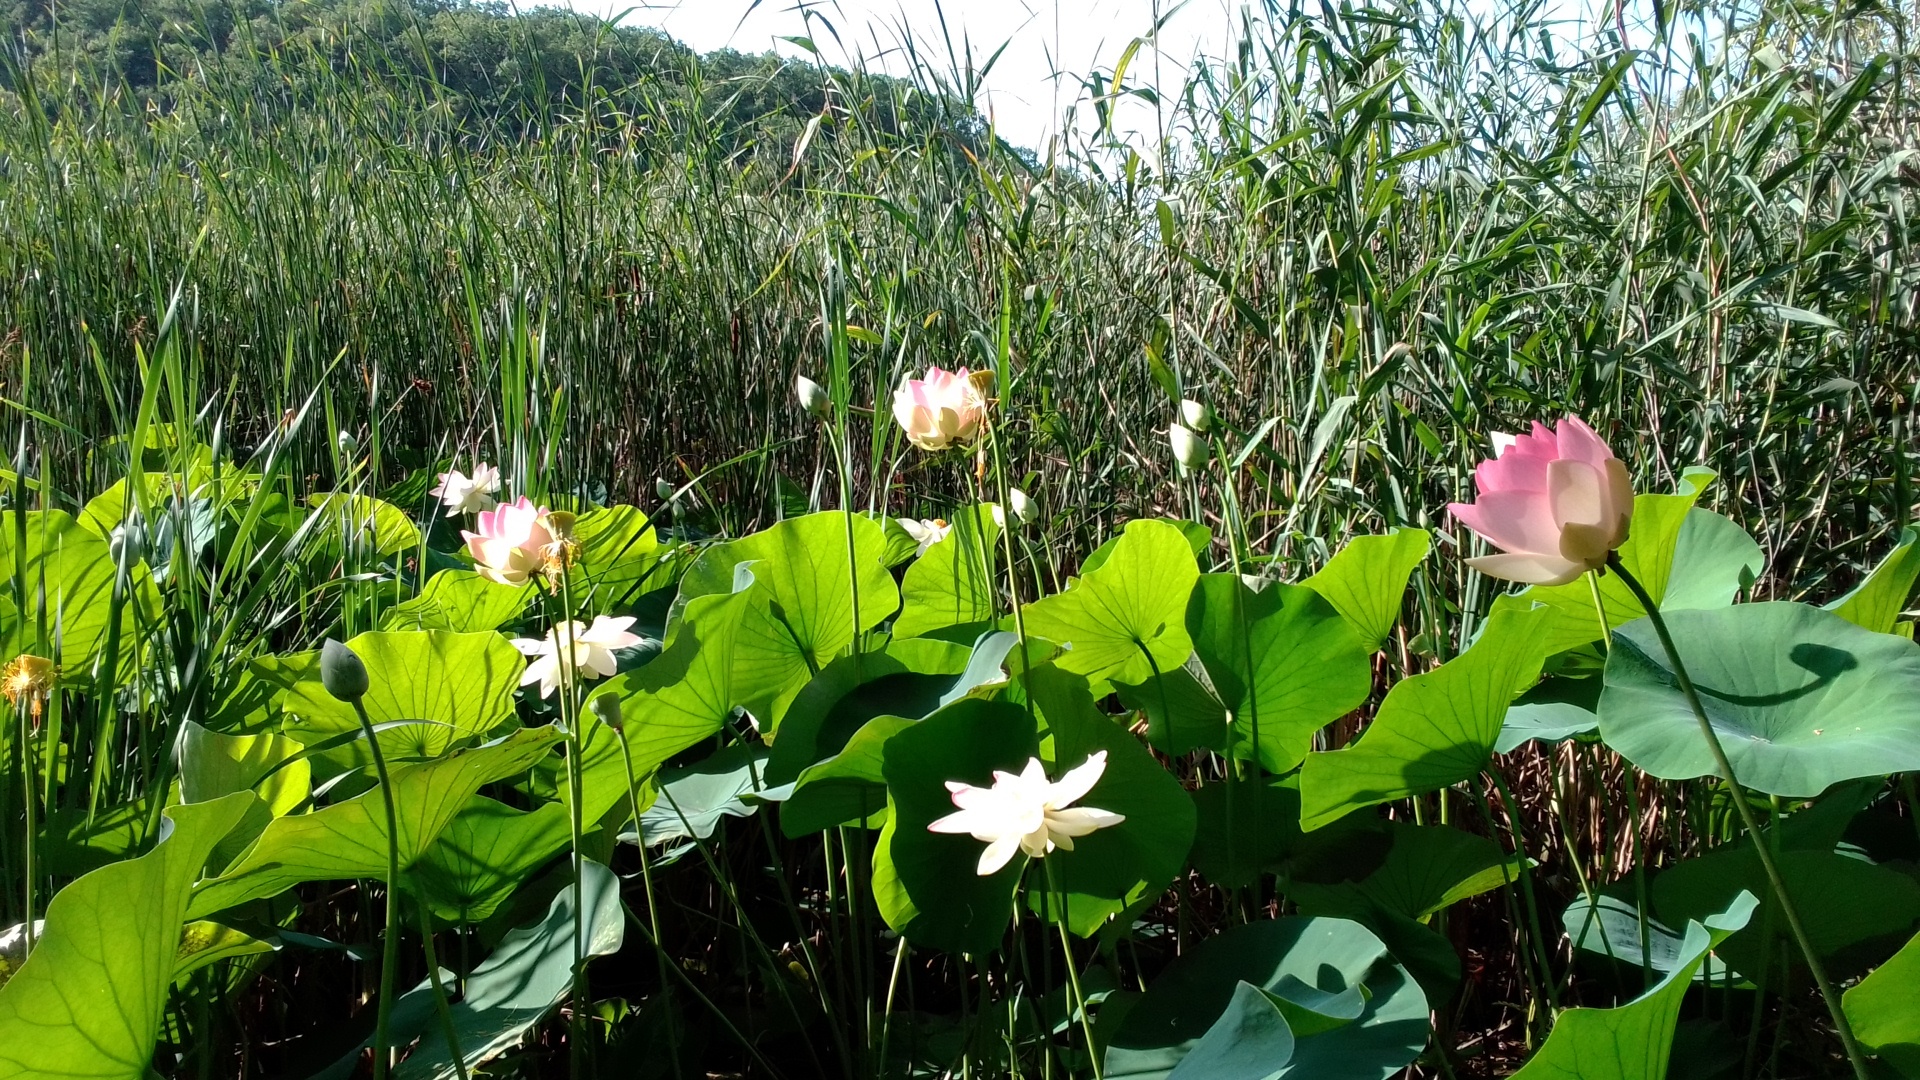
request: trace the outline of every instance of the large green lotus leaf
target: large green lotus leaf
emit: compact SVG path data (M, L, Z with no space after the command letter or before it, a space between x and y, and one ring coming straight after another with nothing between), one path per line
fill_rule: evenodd
M766 786L763 779L767 752L763 744L734 743L690 765L669 767L658 774L657 797L640 816L638 838L649 847L679 840L703 840L712 835L725 817L748 817L758 812ZM686 844L668 853L673 856L690 849ZM636 833L624 833L620 839L635 839Z
M217 866L230 864L273 818L292 812L307 800L311 787L310 763L300 756L304 748L297 741L271 732L239 736L220 734L188 720L182 728L178 748L181 802L192 803L210 801L241 791L254 790L261 798L251 807L243 827L234 828L215 849L212 862Z
M1303 829L1316 830L1356 809L1433 790L1473 777L1486 766L1498 739L1506 710L1516 695L1536 681L1544 658L1541 637L1552 616L1548 609L1513 607L1494 610L1476 643L1458 657L1429 672L1400 680L1387 695L1373 721L1356 742L1338 751L1309 753L1302 768Z
M387 869L388 834L381 792L378 788L311 813L281 817L269 825L252 847L225 873L197 885L190 907L191 917L203 917L253 899L275 895L304 881L355 878L383 878ZM390 767L399 833L397 845L403 871L415 863L482 785L525 772L560 739L556 730L523 728L502 740L427 762Z
M1024 859L1016 858L992 876L980 877L976 871L983 844L968 835L929 833L928 824L954 811L946 781L991 786L994 771L1020 772L1037 749L1035 719L1023 708L1005 701L965 698L894 734L883 746L883 771L893 806L882 836L889 888L899 896L880 905L890 924L914 943L950 952L985 955L997 948L1009 927L1014 892L1024 870ZM881 858L876 858L874 890L881 897Z
M791 795L781 804L780 817L783 833L795 838L849 823L873 828L884 823L888 805L884 766L884 747L889 738L917 722L911 719L884 715L873 718L863 725L837 754L801 771Z
M1325 851L1310 865L1298 865L1286 885L1286 893L1305 914L1332 915L1363 920L1372 906L1418 921L1461 901L1513 882L1519 872L1519 859L1488 838L1449 827L1382 821L1368 825L1367 830L1385 835L1386 845L1343 844L1335 851Z
M497 632L467 633L428 631L373 631L358 635L346 643L368 669L369 687L362 703L375 726L398 721L422 721L380 731L381 746L390 756L422 759L436 757L461 740L490 733L515 716L514 696L526 665L524 657ZM282 701L284 733L309 746L358 730L361 725L352 706L327 693L316 668L288 691ZM319 754L336 772L371 761L365 745L351 743Z
M1637 906L1628 896L1616 894L1630 891L1630 881L1624 889L1617 883L1606 891L1596 891L1592 897L1576 896L1562 914L1562 926L1572 947L1578 951L1606 957L1625 965L1637 967L1642 965L1663 975L1673 971L1685 961L1685 938L1650 913L1644 918L1646 938L1644 950L1641 941L1642 918Z
M1843 995L1843 1010L1861 1044L1907 1078L1920 1077L1920 937L1915 937L1890 959Z
M0 579L10 582L24 561L25 610L18 610L9 591L0 614L0 650L7 660L26 652L58 661L63 683L80 688L90 686L113 620L113 584L117 571L108 543L62 510L44 510L24 513L25 545L22 553L17 532L19 518L9 513L0 532ZM130 669L140 637L137 626L156 622L160 616L160 596L145 565L131 567L121 609L117 668Z
M1662 610L1709 609L1725 607L1750 590L1753 583L1765 572L1766 553L1738 523L1716 513L1697 506L1688 509L1677 536L1666 591L1660 599Z
M1920 917L1920 882L1893 869L1827 850L1791 849L1779 851L1774 860L1813 946L1836 976L1886 955L1875 947L1909 936ZM1773 908L1777 904L1751 841L1742 841L1676 864L1659 873L1651 883L1651 902L1660 920L1672 927L1718 910L1743 889L1764 897L1764 907ZM1785 940L1785 917L1777 910L1731 938L1716 950L1734 970L1750 977L1759 975L1765 961L1762 927L1771 924L1775 948ZM1799 964L1797 949L1791 959Z
M800 688L770 736L774 747L767 769L767 784L777 786L794 781L802 771L835 755L865 723L884 714L916 720L934 711L967 668L972 653L963 645L932 639L906 639L889 642L885 648L839 657Z
M1682 659L1739 780L1749 788L1774 795L1810 797L1843 780L1920 768L1920 646L1898 637L1870 632L1832 613L1794 602L1742 604L1718 611L1676 611L1665 616ZM1715 762L1650 622L1642 620L1616 630L1598 710L1602 740L1644 771L1667 780L1716 775Z
M1349 623L1368 653L1378 649L1384 642L1401 613L1410 574L1431 550L1431 538L1425 530L1401 527L1385 535L1353 537L1323 568L1300 584L1321 594Z
M327 558L339 558L345 545L388 557L418 547L421 541L419 529L403 510L382 500L366 495L334 492L310 495L307 502L313 509L306 525L311 550Z
M1236 755L1246 756L1240 747L1256 751L1261 765L1272 773L1288 773L1305 757L1316 731L1364 703L1372 686L1371 652L1350 623L1313 589L1275 584L1255 593L1233 574L1205 574L1194 589L1186 613L1188 631L1218 699L1234 717Z
M1138 684L1183 665L1193 650L1184 619L1189 599L1200 572L1187 538L1173 525L1158 520L1136 520L1128 524L1108 558L1065 591L1036 601L1025 609L1025 625L1028 632L1069 647L1055 662L1066 670L1099 679Z
M1055 780L1099 751L1106 751L1106 769L1092 789L1074 805L1099 808L1125 816L1124 821L1075 840L1073 851L1057 850L1044 858L1051 867L1053 885L1066 893L1062 911L1059 896L1047 886L1048 876L1037 867L1030 879L1029 900L1050 917L1060 919L1081 936L1092 936L1115 914L1162 892L1183 867L1195 835L1195 809L1181 785L1127 729L1097 709L1084 678L1049 664L1028 671L1021 681L1045 726L1042 756L1051 762L1050 774Z
M1902 531L1898 545L1858 586L1826 606L1838 615L1868 630L1883 633L1892 633L1920 572L1920 535L1910 528Z
M573 533L579 546L572 584L576 601L598 610L625 607L635 595L665 584L657 531L643 512L632 506L623 505L594 510L578 516Z
M501 584L470 570L446 569L432 575L418 595L390 609L384 619L382 629L389 631L447 631L465 633L492 631L519 618L537 593L536 588L524 584L518 587Z
M1209 783L1190 793L1196 808L1196 833L1191 855L1193 867L1212 883L1231 888L1252 884L1261 874L1275 871L1301 842L1298 774L1279 778Z
M44 928L30 957L0 988L0 1077L53 1077L140 1080L149 1076L157 1032L166 1008L192 884L215 845L240 821L255 797L240 792L218 800L170 807L165 813L171 829L148 854L101 868L72 882L54 896L47 909Z
M1161 518L1155 520L1177 530L1184 537L1196 560L1205 555L1211 545L1213 537L1211 529L1200 523L1190 520ZM1082 561L1079 572L1083 576L1100 568L1111 557L1123 537L1114 535L1100 545Z
M447 1009L464 1068L455 1064L430 981L423 982L394 1001L389 1022L393 1039L402 1044L418 1041L413 1051L394 1072L395 1080L456 1080L512 1049L571 990L575 945L575 890L570 885L557 891L543 917L533 924L508 930L492 953L463 982L464 994ZM588 958L616 954L624 942L626 912L619 895L619 880L608 868L592 860L584 860L581 881L581 952ZM311 1080L347 1080L355 1075L368 1044L364 1043L313 1076Z
M1417 1056L1428 1040L1428 1003L1420 988L1375 935L1359 924L1343 919L1290 917L1238 925L1197 945L1167 969L1126 1016L1106 1051L1104 1074L1110 1080L1162 1080L1172 1074L1228 1010L1241 983L1258 988L1274 999L1296 1038L1290 1058L1271 1063L1270 1080L1383 1080L1398 1073ZM1344 1018L1358 998L1359 1010L1351 1019Z
M1239 981L1226 1009L1169 1074L1169 1080L1265 1080L1292 1059L1296 1040L1292 1029L1275 998L1250 982Z
M680 584L682 602L702 596L735 592L739 586L739 570L744 564L754 581L769 591L780 621L815 670L823 667L853 641L856 591L858 596L858 625L861 632L875 627L899 607L899 591L885 565L886 535L880 526L868 518L830 510L784 521L769 529L706 549L690 566ZM858 569L857 578L850 573L849 521L851 525L851 556Z
M1204 666L1195 657L1182 667L1159 674L1141 684L1118 683L1113 688L1123 704L1148 716L1148 742L1169 756L1181 756L1199 748L1225 753L1229 731L1234 734L1240 757L1248 756L1252 737L1240 735L1237 725L1229 727L1229 710L1209 684Z
M896 638L909 638L947 627L979 623L995 617L995 575L998 567L997 548L1001 532L990 507L982 505L964 509L953 521L951 531L908 568L901 587L902 609L892 628Z
M1630 1003L1614 1009L1574 1008L1561 1013L1541 1050L1514 1075L1515 1080L1663 1080L1667 1074L1676 1021L1684 997L1696 970L1709 953L1731 934L1747 924L1757 904L1751 894L1737 895L1723 912L1687 926L1679 961L1660 983Z
M484 921L533 873L567 846L571 835L565 803L546 803L531 811L518 810L477 794L460 809L408 875L408 885L429 904L436 919L457 925Z
M1554 676L1546 678L1516 701L1506 712L1496 747L1496 753L1509 753L1530 740L1550 744L1578 736L1592 736L1598 731L1598 718L1595 712L1602 683L1599 678Z
M1618 549L1618 556L1653 598L1666 611L1665 599L1681 531L1697 498L1714 477L1713 471L1695 466L1684 471L1676 494L1643 494L1636 497L1629 539ZM1493 611L1543 604L1551 613L1539 631L1544 656L1596 642L1602 636L1589 582L1585 577L1560 586L1534 586L1497 598ZM1644 610L1615 573L1601 576L1600 587L1608 625L1616 628L1644 616Z

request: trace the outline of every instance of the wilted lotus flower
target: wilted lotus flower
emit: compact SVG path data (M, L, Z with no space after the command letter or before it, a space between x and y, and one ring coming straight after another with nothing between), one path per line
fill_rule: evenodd
M930 823L929 832L970 835L988 843L977 864L977 875L988 876L1003 868L1018 850L1038 859L1056 848L1074 850L1074 839L1126 820L1123 815L1091 807L1070 808L1070 804L1087 795L1105 771L1107 753L1100 750L1056 782L1048 782L1042 762L1032 757L1019 776L996 770L991 788L950 781L945 784L958 811Z
M17 709L24 701L28 703L31 717L37 724L42 714L44 703L49 699L58 674L58 667L50 659L30 654L21 654L7 664L0 674L0 692L4 693L9 705Z
M514 639L512 644L524 654L534 658L523 674L521 685L540 684L542 698L549 697L558 686L571 683L574 673L580 673L589 680L614 674L618 669L613 650L639 645L643 639L627 630L637 620L631 616L616 617L598 616L590 626L571 620L553 627L544 639Z
M483 462L477 462L471 478L454 469L438 475L439 485L429 490L428 494L440 499L446 507L448 518L492 509L496 502L492 494L500 489L501 479L498 469Z
M1552 429L1535 421L1529 434L1492 436L1496 457L1476 467L1477 502L1449 504L1450 515L1505 553L1469 559L1468 564L1490 576L1528 584L1561 585L1605 564L1609 554L1628 539L1634 495L1627 471L1599 436L1581 420L1569 416Z
M925 555L930 547L946 537L951 531L952 526L943 519L918 520L909 518L895 519L917 544L916 557Z
M970 372L965 366L953 373L931 366L923 379L904 379L894 393L893 414L910 442L924 450L939 451L951 446L971 443L980 435L987 413L987 399L981 384L992 377L990 372Z
M503 584L518 586L546 569L558 538L551 524L548 510L522 495L517 501L477 514L477 532L462 531L462 537L481 574Z
M1198 469L1207 459L1208 451L1205 443L1194 431L1179 423L1173 423L1168 430L1168 439L1176 460L1186 470Z

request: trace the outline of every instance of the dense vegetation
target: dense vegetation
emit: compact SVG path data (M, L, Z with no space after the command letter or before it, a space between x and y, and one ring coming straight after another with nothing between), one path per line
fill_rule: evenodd
M1915 1075L1916 840L1911 425L1917 362L1911 25L1878 5L1666 3L1571 39L1525 3L1491 14L1437 0L1259 7L1228 54L1176 87L1143 84L1150 42L1082 81L1075 134L1037 153L998 141L971 107L983 58L902 42L903 77L764 56L697 55L660 35L550 10L371 3L13 3L0 86L0 389L8 431L0 599L12 717L0 749L0 1075L343 1075L411 1045L401 1075L486 1075L1047 1076L1577 1077ZM1464 562L1488 550L1442 508L1470 499L1492 434L1574 414L1593 423L1638 492L1630 536L1601 575L1516 593ZM1079 805L1123 815L1070 849L980 875L974 838L930 832L952 792L1035 762L1054 784L1105 754ZM479 461L500 467L500 499L534 499L561 556L531 581L490 579L428 488ZM909 446L888 406L903 375L963 366L993 371L990 426L940 454ZM538 644L575 619L604 631L616 676L540 686ZM1649 611L1664 611L1702 695L1687 689ZM1158 109L1153 135L1122 135L1115 109ZM800 375L827 388L809 412L793 396Z

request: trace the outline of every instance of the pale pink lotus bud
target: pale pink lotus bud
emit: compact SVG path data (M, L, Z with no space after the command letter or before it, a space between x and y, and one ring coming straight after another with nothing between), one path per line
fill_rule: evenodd
M969 444L978 438L986 419L988 403L983 383L992 376L986 372L974 373L963 367L952 373L930 366L923 379L903 379L893 397L893 414L911 443L924 450L939 451L952 446Z
M1528 434L1492 436L1496 454L1474 470L1479 499L1449 506L1450 515L1503 552L1468 560L1468 564L1490 576L1528 584L1560 585L1605 565L1609 554L1628 539L1635 495L1626 469L1588 424L1569 416L1552 429L1536 421Z
M559 537L555 533L547 510L524 496L477 515L477 532L461 532L480 574L504 584L518 586L545 569Z

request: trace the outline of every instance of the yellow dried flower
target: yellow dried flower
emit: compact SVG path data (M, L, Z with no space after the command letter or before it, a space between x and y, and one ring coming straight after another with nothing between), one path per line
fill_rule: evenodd
M58 674L58 667L51 660L30 654L21 654L8 663L0 675L0 688L11 706L17 709L23 699L29 702L32 717L37 721L41 716L44 702L49 699Z

